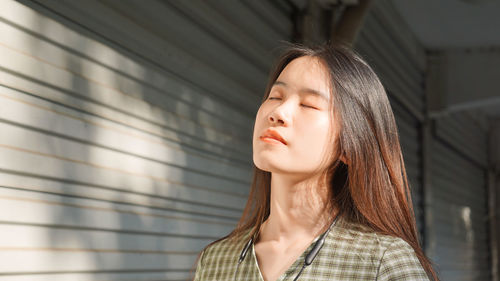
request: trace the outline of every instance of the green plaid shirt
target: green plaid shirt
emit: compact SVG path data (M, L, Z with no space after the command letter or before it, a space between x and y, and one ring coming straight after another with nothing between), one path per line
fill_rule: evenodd
M331 230L326 239L323 247L312 263L304 269L298 280L320 281L327 280L389 280L393 281L400 280L425 281L429 280L412 247L400 238L375 233L364 226L339 220ZM237 265L240 254L245 245L249 241L250 229L237 241L230 242L227 238L212 245L204 250L198 262L194 281L263 281L256 257L253 245L249 250L245 258L239 267L236 275ZM293 280L300 270L304 262L305 257L319 238L318 236L292 265L276 281Z

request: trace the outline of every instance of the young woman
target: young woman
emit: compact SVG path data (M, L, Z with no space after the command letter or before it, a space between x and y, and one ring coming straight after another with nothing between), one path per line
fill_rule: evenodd
M439 280L419 245L408 184L395 121L386 93L380 81L368 64L351 50L346 47L327 45L310 48L292 45L280 58L271 76L261 105L256 116L253 135L253 147L254 177L248 201L240 221L233 232L207 246L198 257L195 281L247 280L251 281L302 280Z

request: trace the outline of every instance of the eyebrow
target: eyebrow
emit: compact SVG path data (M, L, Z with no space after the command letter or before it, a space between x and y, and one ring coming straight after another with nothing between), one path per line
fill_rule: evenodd
M301 92L302 92L314 95L319 97L327 101L329 100L329 96L328 96L322 92L309 88L302 88L298 91ZM273 86L282 86L286 88L288 88L288 84L284 82L276 80L273 84Z

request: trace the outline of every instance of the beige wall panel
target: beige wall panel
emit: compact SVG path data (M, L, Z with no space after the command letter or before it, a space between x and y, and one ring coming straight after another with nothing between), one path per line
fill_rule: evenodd
M102 104L115 110L120 111L135 117L146 120L152 123L158 123L164 126L183 133L193 135L202 139L204 134L212 134L217 133L222 136L221 142L226 145L234 138L227 135L231 130L227 132L220 132L208 127L203 127L191 121L185 117L179 116L157 106L122 93L99 83L95 83L61 68L52 65L21 53L17 52L10 48L0 45L0 68L8 69L16 75L56 89L67 94L81 96L81 93L85 93L85 97L93 102ZM230 125L219 120L220 126L230 128Z
M13 274L19 272L62 272L67 271L71 272L100 271L141 271L145 272L150 271L167 271L179 268L185 268L185 264L192 264L197 256L176 254L168 255L151 253L146 255L141 253L76 252L70 251L41 251L27 250L25 251L4 251L0 252L0 259L2 262L0 265L0 271L6 274Z
M39 152L63 156L76 160L83 160L91 155L95 155L91 162L108 167L118 166L122 169L127 169L127 161L135 165L145 165L145 169L153 171L153 165L160 167L169 165L218 177L222 177L239 181L243 178L250 178L249 168L245 169L203 157L198 157L182 151L139 138L135 138L132 134L126 131L111 130L102 126L95 126L91 123L87 123L39 108L37 104L30 105L16 100L5 98L0 92L0 118L8 121L26 126L43 129L51 132L46 134L18 128L13 125L0 125L5 126L5 130L19 130L15 132L6 133L2 141L6 145L11 145L28 149L34 149ZM27 135L32 136L24 139L25 143L18 142L17 138L23 138ZM140 173L141 169L137 166L128 168ZM51 137L52 132L57 133L59 126L61 133ZM72 140L61 139L62 133ZM75 136L81 136L77 142L73 140ZM58 147L58 152L54 151L53 147ZM67 151L63 148L69 146ZM140 164L143 160L145 164Z
M232 102L248 113L254 111L254 105L258 103L259 97L252 90L242 86L232 77L228 77L226 73L222 73L213 66L201 61L194 55L172 43L177 35L169 40L158 35L147 28L140 25L100 2L96 1L86 1L84 5L71 1L44 1L42 4L70 17L72 21L83 23L85 27L104 35L114 45L126 46L127 50L133 53L145 54L140 57L154 58L157 65L161 65L161 68L174 72L187 80L210 90L211 94L220 98L231 97Z
M202 215L226 220L233 222L238 219L241 213L241 207L235 208L225 205L221 206L215 202L200 201L192 200L198 197L195 192L184 200L179 200L178 193L172 192L162 192L161 189L127 190L118 187L99 185L89 185L72 179L66 180L53 177L47 177L39 174L19 171L7 170L1 169L0 175L3 187L25 190L80 197L105 201L108 201L177 211L181 213Z
M125 270L121 271L117 271L109 273L105 272L72 272L66 273L62 272L56 273L49 273L14 275L0 276L0 281L66 281L70 280L79 281L108 281L112 280L129 281L142 281L161 280L170 281L187 280L189 275L188 276L189 269L183 270L170 270L172 271L161 272L154 270L144 272L143 270L133 271L129 271Z
M193 103L201 109L212 114L220 114L222 109L224 114L221 118L228 117L231 121L246 124L250 119L237 110L230 108L214 99L192 84L186 85L186 81L180 79L171 73L161 72L157 69L140 64L115 50L95 40L86 37L51 19L47 18L27 7L13 1L1 1L0 17L2 21L0 27L2 31L1 42L5 45L27 54L42 54L44 60L93 80L117 89L131 89L128 87L135 84L128 80L136 81L144 86L156 89L186 103Z
M108 230L163 235L180 235L210 238L222 237L234 228L234 224L223 221L177 214L175 212L135 206L122 205L114 203L67 197L8 189L2 188L0 192L0 222L9 223L44 225L56 225L75 228Z
M47 177L70 181L75 181L79 183L110 188L143 193L154 193L160 196L176 198L180 200L197 201L201 203L206 202L217 202L231 208L241 208L242 202L246 201L246 196L234 192L221 190L222 180L199 175L186 176L186 172L176 172L171 169L165 170L163 175L155 176L116 169L110 169L106 167L93 165L91 162L73 161L67 158L63 159L57 158L52 155L43 155L35 151L25 150L10 146L0 146L0 169L11 172L26 173L40 177ZM228 191L233 183L226 182L226 186Z
M245 165L245 159L248 160L250 154L246 151L241 152L245 147L233 143L229 146L223 146L224 142L219 136L212 134L204 133L204 139L200 139L178 131L172 130L162 124L154 123L121 112L111 108L70 96L56 89L49 88L36 82L30 81L0 70L0 81L5 86L0 93L5 98L11 97L18 101L29 101L31 105L35 99L37 104L45 103L34 97L28 97L23 93L31 93L36 92L38 96L44 99L50 99L58 105L51 103L44 109L60 114L79 119L92 120L100 120L99 124L106 124L112 127L133 129L134 135L139 135L148 138L156 139L161 142L165 141L176 147L181 147L180 143L194 153L212 156L216 155L218 159L226 159L236 161ZM71 109L76 109L79 114L75 115L75 111ZM17 89L16 92L9 88Z
M133 252L133 251L146 253L150 252L157 253L171 254L177 252L192 254L198 253L198 249L209 243L213 239L206 237L193 237L189 239L180 236L138 234L115 231L74 229L66 228L57 228L49 226L35 225L0 225L0 250L23 251L27 249L79 251L89 251L94 250L114 252L115 251Z

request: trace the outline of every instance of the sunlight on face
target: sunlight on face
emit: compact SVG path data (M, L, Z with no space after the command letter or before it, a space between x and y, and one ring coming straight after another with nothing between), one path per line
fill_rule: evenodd
M329 136L332 131L330 105L330 86L328 72L318 59L311 57L305 56L295 59L289 63L281 73L275 82L268 97L261 105L256 116L253 137L253 161L259 169L275 173L286 174L308 175L324 168L321 162L328 148L332 146L329 142ZM266 134L268 128L276 132L284 139L285 143L273 140L273 137L265 138L260 137Z

